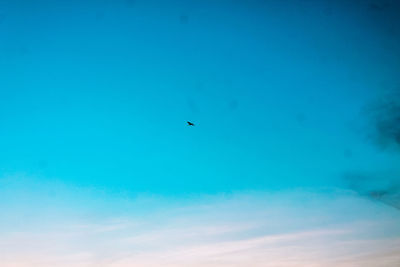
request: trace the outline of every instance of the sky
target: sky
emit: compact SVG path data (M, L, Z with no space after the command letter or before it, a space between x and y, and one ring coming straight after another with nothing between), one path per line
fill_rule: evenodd
M0 0L0 260L5 267L26 266L327 266L394 266L400 262L400 85L398 71L400 67L400 4L394 0L352 0L348 1L312 0L202 0L100 0L96 1Z

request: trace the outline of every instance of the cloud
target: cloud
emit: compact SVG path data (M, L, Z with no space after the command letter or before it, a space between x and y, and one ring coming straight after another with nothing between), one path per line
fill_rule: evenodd
M142 211L133 209L126 213L103 214L95 207L91 207L88 213L96 216L82 216L81 212L52 220L43 221L40 225L32 225L26 220L23 228L10 226L0 232L0 260L5 267L18 266L98 266L102 267L149 266L311 266L382 266L382 262L389 266L394 266L400 259L400 214L392 209L363 199L348 191L327 190L295 190L283 192L247 192L219 195L206 195L178 200L176 205L164 205L165 198L151 197L158 207L149 214ZM118 204L119 200L108 198L110 205Z
M381 147L386 147L392 145L396 145L396 149L400 149L400 87L385 93L380 97L370 106L368 110L370 114L372 124L374 127L374 136L376 140Z
M365 128L371 144L375 146L380 153L385 152L387 156L391 156L393 162L393 166L385 170L365 171L364 170L347 172L343 177L349 188L368 198L387 204L400 210L400 169L397 168L400 164L400 87L396 87L389 90L385 90L373 101L366 106L363 112L367 123Z
M376 173L360 172L350 172L345 175L345 180L349 188L357 192L361 195L368 198L384 203L393 207L400 210L400 182L399 177L397 171L385 172L381 171Z

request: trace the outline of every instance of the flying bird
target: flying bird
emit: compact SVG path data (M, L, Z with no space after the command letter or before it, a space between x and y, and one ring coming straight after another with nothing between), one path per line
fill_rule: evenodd
M187 121L188 126L194 126L195 124L189 121Z

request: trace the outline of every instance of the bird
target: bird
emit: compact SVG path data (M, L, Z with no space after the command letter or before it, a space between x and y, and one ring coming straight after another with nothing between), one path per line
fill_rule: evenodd
M188 126L194 126L195 124L189 121L187 121Z

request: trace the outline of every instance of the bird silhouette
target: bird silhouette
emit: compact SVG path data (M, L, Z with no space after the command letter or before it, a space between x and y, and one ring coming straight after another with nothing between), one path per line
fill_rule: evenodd
M195 124L189 121L187 121L188 126L194 126Z

